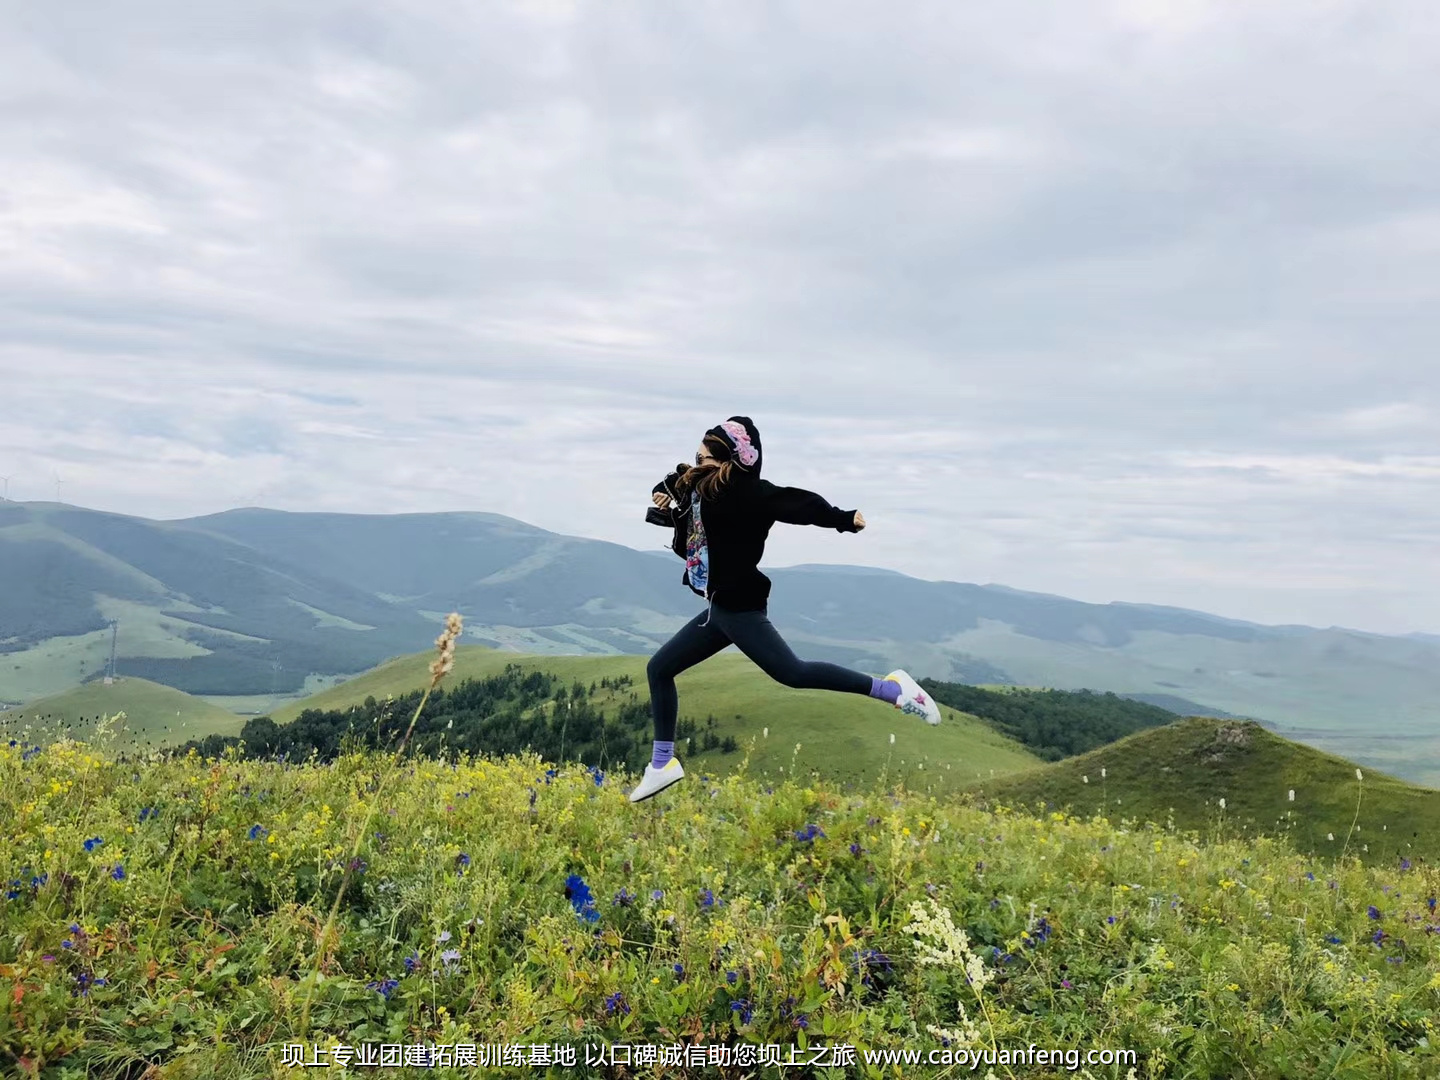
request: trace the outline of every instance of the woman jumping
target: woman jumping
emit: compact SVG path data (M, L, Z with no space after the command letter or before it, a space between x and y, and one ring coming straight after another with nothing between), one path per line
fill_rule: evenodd
M799 660L766 616L771 582L758 568L768 533L775 522L835 528L839 532L857 532L866 526L861 512L840 510L815 493L761 480L761 445L758 431L749 418L737 415L704 433L693 467L682 465L653 488L653 508L646 519L673 528L672 549L687 562L683 582L710 604L657 651L647 666L655 731L652 760L629 798L632 803L647 799L682 779L685 772L673 752L678 708L675 676L733 644L774 680L793 688L815 688L869 695L937 725L941 720L940 710L909 674L898 669L881 680L831 663Z

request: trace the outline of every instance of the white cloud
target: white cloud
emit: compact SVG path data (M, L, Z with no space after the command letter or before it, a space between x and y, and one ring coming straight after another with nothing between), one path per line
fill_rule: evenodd
M641 520L647 488L720 417L742 411L761 423L771 476L865 510L871 526L858 537L777 527L770 561L863 561L935 578L994 581L1077 596L1180 604L1253 618L1434 632L1440 580L1424 540L1439 530L1435 292L1439 105L1429 90L1440 42L1428 5L1337 0L1252 6L1119 0L1108 7L969 5L900 12L844 3L812 18L767 6L576 5L299 7L265 2L195 8L154 0L73 20L45 8L0 28L0 465L14 498L51 498L56 468L74 502L173 518L248 503L331 510L483 509L647 548L658 539Z

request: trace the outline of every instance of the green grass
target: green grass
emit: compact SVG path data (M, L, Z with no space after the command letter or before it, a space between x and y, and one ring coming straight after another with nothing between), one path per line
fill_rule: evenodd
M564 769L548 784L539 760L390 763L372 755L345 756L332 767L182 758L119 766L69 742L28 755L0 744L0 872L14 894L0 908L0 1058L10 1075L215 1080L295 1075L281 1064L282 1045L484 1043L577 1047L576 1068L439 1069L424 1075L588 1079L613 1074L584 1065L586 1044L780 1045L782 1061L816 1043L856 1049L847 1077L987 1076L986 1068L863 1064L868 1053L1040 1048L1136 1052L1136 1065L994 1065L1005 1080L1250 1077L1419 1080L1440 1074L1434 1017L1440 1002L1440 926L1427 904L1440 882L1436 871L1299 856L1272 840L1204 840L1164 828L1119 828L1105 820L994 811L899 789L844 792L822 783L760 781L742 772L708 784L693 777L646 804L631 806L622 794L632 779ZM305 1003L320 928L337 893L343 900L323 977ZM674 1067L643 1075L718 1077L717 1071ZM771 1067L743 1073L769 1078L823 1074ZM594 896L594 921L580 918L584 895L571 874Z
M238 734L244 719L220 707L170 687L139 678L119 677L110 687L97 680L0 714L0 724L10 737L20 737L17 733L29 729L34 742L70 731L73 737L84 737L101 717L123 712L127 715L117 734L122 743L164 745L213 734Z
M867 784L885 775L921 790L956 791L976 781L1036 766L1040 760L1018 743L998 733L977 718L943 706L944 722L934 728L868 697L815 690L794 690L778 685L741 654L726 651L677 678L681 715L702 722L713 713L719 738L732 734L742 747L754 742L750 766L754 775L780 777L798 772L801 777L817 772L834 782ZM452 681L498 675L509 663L558 675L568 684L578 679L587 686L604 678L630 675L640 700L648 700L644 656L528 656L477 646L461 646L456 652ZM273 717L278 724L294 719L306 708L343 710L370 697L402 696L427 684L430 653L393 660L349 681L277 710ZM683 744L676 748L688 771L728 772L739 758L738 753L689 753ZM608 695L599 689L594 703L604 709Z
M1177 828L1280 833L1302 852L1336 856L1348 844L1348 852L1368 862L1394 864L1402 857L1440 859L1440 792L1362 768L1362 781L1353 762L1283 739L1253 722L1195 718L1140 732L1081 755L977 785L975 790L992 803L1069 808L1073 813L1165 823L1171 817Z

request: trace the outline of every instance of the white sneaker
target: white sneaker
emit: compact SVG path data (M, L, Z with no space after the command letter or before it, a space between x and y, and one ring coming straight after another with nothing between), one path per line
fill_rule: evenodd
M657 769L652 764L647 764L641 780L629 795L629 802L636 803L649 798L682 779L685 774L678 758L672 757L663 768Z
M941 724L942 716L937 704L933 700L908 673L901 669L897 669L886 676L884 680L896 682L901 688L901 695L895 704L897 708L908 714L923 717L927 723L933 726Z

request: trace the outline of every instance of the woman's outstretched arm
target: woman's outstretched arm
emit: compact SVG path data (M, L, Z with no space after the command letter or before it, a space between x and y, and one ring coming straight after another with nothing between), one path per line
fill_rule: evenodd
M835 529L842 532L856 532L864 527L864 520L859 511L838 509L817 493L794 487L782 487L768 484L767 501L771 515L778 522L802 525L813 525Z

